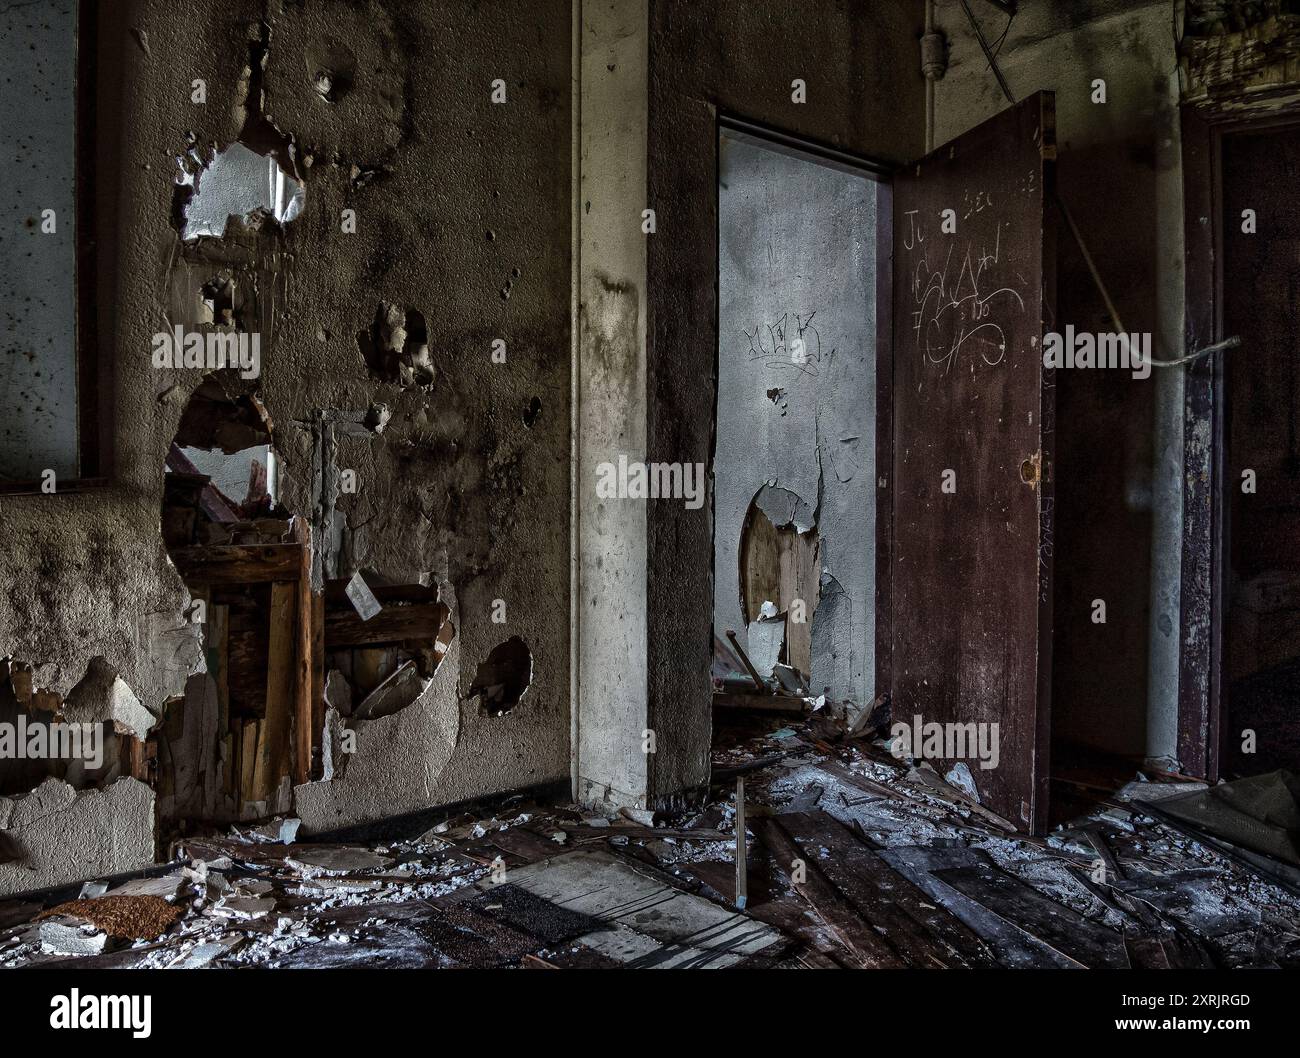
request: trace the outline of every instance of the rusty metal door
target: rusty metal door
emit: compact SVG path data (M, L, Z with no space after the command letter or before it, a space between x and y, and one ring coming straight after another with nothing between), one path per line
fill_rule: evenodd
M896 176L893 215L894 448L892 713L926 741L913 752L962 785L972 783L982 803L1021 828L1041 832L1047 826L1051 629L1053 379L1042 360L1043 334L1054 327L1054 96L1040 92L945 145Z

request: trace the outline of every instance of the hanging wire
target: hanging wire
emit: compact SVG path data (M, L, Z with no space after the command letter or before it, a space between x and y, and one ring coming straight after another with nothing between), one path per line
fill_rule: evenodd
M1107 289L1093 258L1067 205L1058 195L1057 201L1075 242L1081 253L1095 285L1102 298L1108 313L1121 333L1127 333L1116 306ZM1155 367L1174 367L1194 362L1220 351L1225 351L1241 346L1240 336L1232 336L1214 344L1200 348L1182 357L1170 360L1159 360L1152 357L1148 360Z

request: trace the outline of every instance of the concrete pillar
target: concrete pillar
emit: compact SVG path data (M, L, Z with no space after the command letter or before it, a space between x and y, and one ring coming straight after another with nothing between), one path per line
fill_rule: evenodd
M647 508L642 500L597 498L596 485L600 464L646 459L646 237L642 230L642 210L646 208L648 104L648 6L641 0L575 0L579 33L575 47L578 157L575 178L575 262L574 526L576 582L573 597L574 686L573 709L574 797L583 802L645 807L650 773L642 735L649 726L647 664Z

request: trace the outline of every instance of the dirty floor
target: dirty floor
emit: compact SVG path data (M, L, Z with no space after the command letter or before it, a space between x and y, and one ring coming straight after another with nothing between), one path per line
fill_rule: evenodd
M450 816L399 840L342 843L296 840L295 820L178 841L168 869L143 877L0 901L0 966L149 967L826 967L1228 967L1300 965L1300 899L1150 815L1140 803L1185 791L1191 785L1144 775L1109 793L1073 783L1086 812L1042 838L1025 838L941 780L905 765L864 739L831 743L816 722L777 720L750 722L719 737L710 802L672 818L634 812L605 817L571 805L547 806L516 797ZM744 777L748 890L743 910L735 906L736 779Z

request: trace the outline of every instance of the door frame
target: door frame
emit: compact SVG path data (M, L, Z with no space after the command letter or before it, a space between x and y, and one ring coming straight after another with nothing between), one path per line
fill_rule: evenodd
M1212 354L1186 366L1183 427L1183 522L1180 586L1177 757L1184 772L1213 783L1219 780L1222 763L1221 746L1227 719L1223 690L1224 620L1228 588L1227 542L1231 529L1225 508L1225 461L1228 442L1225 357L1239 352ZM1254 133L1300 126L1300 102L1288 94L1279 104L1280 93L1269 93L1231 111L1185 103L1180 107L1184 186L1185 350L1190 351L1223 340L1223 231L1222 150L1224 137L1237 133Z
M827 143L781 130L718 108L715 115L714 204L715 228L715 262L720 260L720 164L716 146L724 132L755 141L767 147L786 150L865 175L878 185L875 264L876 332L875 390L876 406L875 457L876 461L874 635L874 694L877 698L888 691L892 674L892 593L891 589L893 512L893 335L892 331L893 177L900 170L899 162L863 155ZM717 446L717 410L715 401L710 468L715 464ZM720 336L721 297L714 297L714 334ZM720 370L720 342L715 342L714 361L715 378ZM716 578L712 560L717 555L715 539L710 569Z

